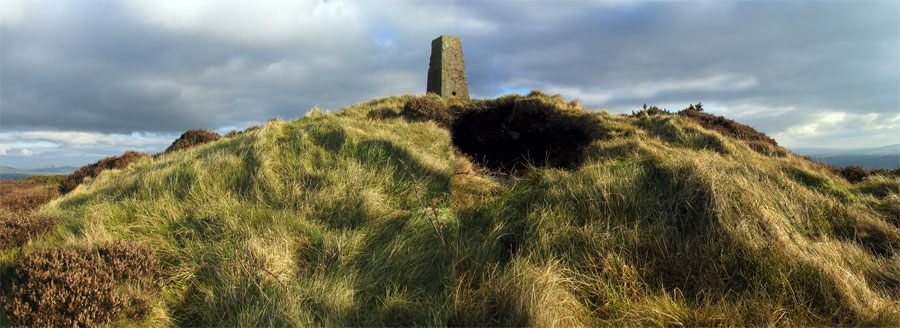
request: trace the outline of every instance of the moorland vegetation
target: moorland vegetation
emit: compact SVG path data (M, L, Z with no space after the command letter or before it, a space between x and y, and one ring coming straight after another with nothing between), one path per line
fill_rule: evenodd
M386 326L409 325L459 326L736 325L835 325L900 326L900 178L892 172L841 171L788 152L769 137L737 122L705 113L699 105L674 113L651 106L628 116L583 109L579 103L537 92L471 101L441 99L432 95L385 97L328 113L316 110L295 121L272 120L264 125L154 156L137 156L123 165L97 164L63 195L24 215L52 218L47 228L1 250L3 325L274 326ZM58 306L74 297L82 301L74 309Z

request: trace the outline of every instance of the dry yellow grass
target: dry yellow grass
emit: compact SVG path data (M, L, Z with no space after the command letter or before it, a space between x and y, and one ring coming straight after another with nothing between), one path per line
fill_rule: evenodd
M62 217L61 227L21 249L26 254L42 248L91 246L114 240L131 240L157 249L165 275L164 284L148 318L122 324L198 326L338 326L455 325L597 326L830 325L900 326L900 276L899 179L875 176L853 185L816 164L769 144L734 140L677 115L645 113L631 117L589 111L559 98L536 93L470 103L479 106L536 101L584 120L592 138L575 168L536 167L513 176L484 170L456 150L448 130L430 121L414 122L397 115L410 96L382 98L329 113L316 110L297 121L271 121L257 129L182 151L140 161L125 169L106 171L40 210L42 214ZM429 209L436 219L424 216L415 189ZM443 247L432 221L447 240ZM447 100L447 108L468 103Z

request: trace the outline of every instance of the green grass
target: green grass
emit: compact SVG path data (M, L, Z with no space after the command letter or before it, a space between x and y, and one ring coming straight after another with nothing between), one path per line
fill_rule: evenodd
M400 111L410 96L382 98L327 114L318 110L291 122L273 120L247 133L136 163L127 169L106 171L41 209L39 213L61 218L61 224L45 236L1 257L6 267L20 256L40 248L92 246L119 239L148 245L158 252L166 278L148 318L122 318L117 324L147 326L320 326L475 325L479 326L712 325L900 325L900 256L891 250L900 240L897 218L890 215L900 205L899 179L881 178L854 186L815 164L775 147L731 139L671 114L624 116L585 111L556 97L536 93L475 102L540 100L575 115L589 116L599 138L587 146L582 164L575 169L535 168L518 176L489 174L455 151L449 131L432 122L411 122L401 117L368 119L370 110ZM435 203L425 217L415 190L426 203ZM431 222L434 217L447 245L441 242Z

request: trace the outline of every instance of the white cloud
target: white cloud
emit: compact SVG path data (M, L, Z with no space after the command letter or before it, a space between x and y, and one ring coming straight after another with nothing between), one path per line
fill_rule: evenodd
M613 112L631 112L645 103L678 110L691 102L703 101L710 112L725 115L777 137L780 142L831 142L840 133L858 132L861 142L876 146L898 132L896 87L900 70L896 3L861 4L857 2L817 3L799 7L779 2L644 2L627 0L543 2L407 1L298 0L244 1L229 0L55 1L0 0L3 35L3 124L0 139L8 158L20 157L20 147L34 152L29 162L79 154L114 155L130 148L158 152L182 131L195 128L217 129L224 126L240 126L272 117L299 117L315 105L331 110L379 96L424 92L430 41L442 33L462 37L471 95L495 97L501 89L538 88L570 98L579 98L590 108L604 107ZM128 135L134 131L151 131L173 135Z
M713 111L719 115L724 115L733 119L739 119L753 117L775 116L779 114L792 112L800 110L797 106L767 106L756 102L740 101L734 101L726 104L712 103L704 103L704 108L708 111Z
M585 90L581 88L552 86L546 88L545 91L554 94L559 94L569 99L578 99L587 104L604 104L614 98L614 93L607 90Z
M831 111L829 112L823 112L817 115L814 121L792 126L781 134L792 135L796 137L807 137L825 134L842 132L846 130L854 130L862 132L872 130L900 128L900 114L890 117L876 113L856 114L844 112Z
M49 142L53 144L71 147L77 147L103 145L108 145L142 147L164 144L171 141L169 137L151 136L143 136L139 134L132 135L108 134L85 132L38 131L31 131L27 132L20 132L6 133L0 135L0 139L6 143L32 143Z
M785 130L772 135L781 143L793 147L859 147L869 145L883 145L895 143L898 136L897 132L900 128L900 114L886 114L872 113L858 114L836 111L824 111L814 115L811 120L790 126Z
M20 23L23 19L23 12L22 5L24 1L22 0L4 0L0 2L0 26L7 25L12 25Z
M12 132L0 133L0 153L3 157L3 165L15 167L31 167L50 164L79 166L96 161L101 158L122 154L126 151L134 150L151 154L164 150L178 135L139 133L134 133L130 135L55 131L33 131L31 132Z

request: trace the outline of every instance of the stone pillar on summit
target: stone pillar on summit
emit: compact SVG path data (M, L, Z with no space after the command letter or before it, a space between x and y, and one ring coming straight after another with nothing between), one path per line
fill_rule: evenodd
M460 39L457 37L446 35L442 35L432 41L432 48L428 73L427 88L427 93L434 93L442 97L468 100L469 96L462 50Z

